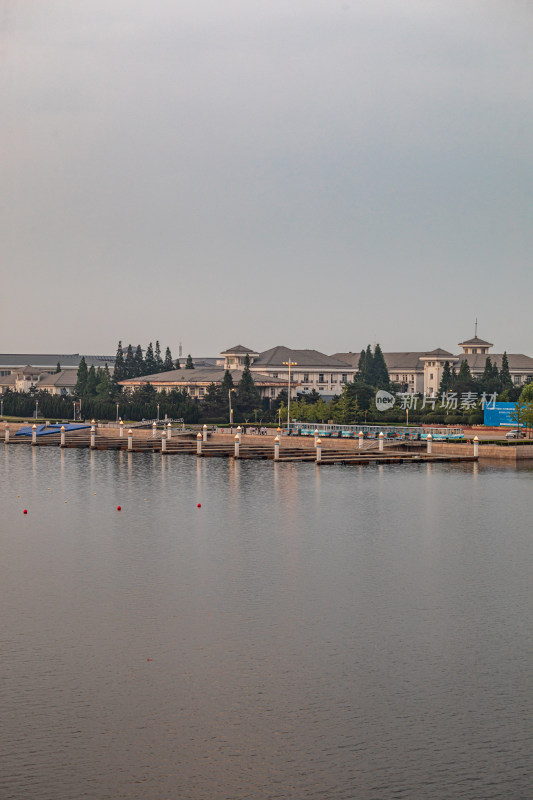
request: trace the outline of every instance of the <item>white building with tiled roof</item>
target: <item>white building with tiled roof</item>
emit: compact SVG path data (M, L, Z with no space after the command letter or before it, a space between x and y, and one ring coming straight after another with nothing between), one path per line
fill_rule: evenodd
M227 370L221 366L176 370L150 375L128 379L118 382L126 391L131 391L148 383L158 391L175 389L184 390L193 398L201 400L205 395L210 384L221 385ZM276 398L281 390L287 387L287 382L283 380L274 378L265 374L259 373L253 375L255 384L261 398L265 398L271 400ZM229 369L234 385L236 387L242 376L242 369Z
M463 352L454 354L440 348L427 352L383 352L391 381L400 384L403 391L432 395L437 394L441 380L443 368L446 361L458 371L463 360L467 361L473 376L479 376L484 372L487 356L501 370L503 353L493 354L489 352L494 345L475 336L458 344ZM533 358L522 354L507 354L511 377L515 385L521 385L533 380ZM334 357L357 369L361 352L349 352L347 353L336 353Z
M247 355L250 362L250 368L255 381L260 373L277 380L282 380L287 387L289 376L289 361L291 374L291 396L294 397L298 393L315 390L326 400L341 393L345 384L353 379L354 369L339 359L311 349L295 349L284 346L277 346L260 353L240 345L220 353L224 358L224 367L229 368L237 362L243 365Z

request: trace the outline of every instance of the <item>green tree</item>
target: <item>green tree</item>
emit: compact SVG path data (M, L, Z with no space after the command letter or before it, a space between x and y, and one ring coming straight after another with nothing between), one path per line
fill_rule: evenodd
M124 368L125 370L125 378L130 378L135 377L135 366L133 348L130 342L127 348Z
M241 378L237 387L236 396L236 405L241 413L246 413L260 407L260 399L259 394L251 373L248 360L248 364L245 363Z
M372 384L378 388L386 390L390 388L390 380L388 371L384 357L379 343L377 343L374 350L372 366L373 378Z
M526 384L522 389L519 397L520 401L525 403L529 403L533 401L533 382L529 382L531 383Z
M446 360L443 366L443 370L439 387L439 394L446 394L451 391L452 385L452 375L450 366L450 362Z
M501 364L500 374L501 392L513 389L513 384L509 369L508 357L506 351L504 351Z
M510 413L510 417L512 421L516 424L518 428L523 427L526 423L526 419L528 412L528 403L524 402L520 399L516 401L514 409Z
M57 374L61 372L61 366L59 361L58 360L56 367L55 373Z
M188 354L186 361L185 368L186 369L194 369L194 365L193 360L191 354Z
M156 373L160 373L163 369L163 360L161 354L160 342L156 339L154 358L155 365L155 369Z
M106 363L102 371L100 371L99 380L96 387L96 393L99 398L104 399L109 399L113 397L114 393L114 387L107 363Z
M175 360L174 364L174 368L177 370L180 370L181 366L180 365L180 361L179 357Z
M332 403L331 411L333 420L337 424L354 424L357 410L356 400L355 402L351 397L348 391L344 391L340 397Z
M125 372L124 358L123 353L122 343L120 340L118 343L116 356L115 360L113 376L116 383L123 380L126 377Z
M144 373L144 359L141 345L139 343L136 347L134 355L134 377L141 377Z
M85 390L85 395L89 397L94 397L96 394L97 387L99 380L94 365L91 366L88 372Z
M172 359L171 351L168 346L166 349L162 370L166 372L167 371L174 371L174 363Z
M458 373L454 376L452 372L452 389L459 394L475 391L476 383L473 378L467 359L462 359Z
M150 375L155 374L156 370L155 358L154 353L152 342L147 345L144 362L144 375Z
M211 383L207 388L207 390L202 401L202 415L205 417L214 417L221 416L225 413L227 406L227 398L225 403L222 391L222 386Z
M88 377L88 370L86 362L84 356L82 356L79 365L77 373L77 381L75 386L74 391L75 396L79 398L85 396L86 392L87 383Z

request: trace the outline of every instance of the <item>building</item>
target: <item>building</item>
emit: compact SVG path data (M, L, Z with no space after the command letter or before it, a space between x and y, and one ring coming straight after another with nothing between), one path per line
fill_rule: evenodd
M273 379L280 380L287 386L289 377L289 362L291 378L291 397L295 397L297 393L317 391L326 401L342 392L345 384L353 380L356 369L334 356L329 356L318 351L307 349L294 349L283 346L277 346L260 353L238 344L222 353L224 368L243 367L247 356L250 363L250 369L256 382L259 374L266 375Z
M77 372L82 355L78 354L0 354L0 395L7 390L19 392L26 392L32 389L58 395L72 395L77 381ZM88 367L103 368L107 363L109 371L113 372L115 357L109 356L89 355L84 357ZM59 363L60 371L56 371Z
M445 361L449 362L450 366L458 371L462 361L467 361L473 377L480 377L484 371L487 357L501 370L503 353L490 353L493 344L477 337L477 333L472 339L465 340L457 345L463 350L457 354L439 348L424 352L384 352L384 356L391 381L401 385L402 391L432 396L438 393ZM533 380L533 359L523 354L511 354L507 354L511 377L515 385L519 386ZM347 353L336 353L333 357L345 363L357 371L360 352L349 352Z
M184 390L194 399L202 400L211 384L218 386L222 384L226 369L220 366L183 369L127 379L119 382L125 391L132 391L148 383L158 391L175 389ZM253 377L261 399L271 400L276 398L281 390L287 387L287 380L279 379L257 372ZM236 387L242 376L243 369L229 369L234 385Z

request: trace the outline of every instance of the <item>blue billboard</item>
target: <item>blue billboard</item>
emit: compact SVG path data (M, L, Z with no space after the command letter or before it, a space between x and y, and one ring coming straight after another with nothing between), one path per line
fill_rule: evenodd
M484 425L497 427L502 426L519 427L516 422L512 420L511 415L515 408L516 404L514 403L509 403L497 402L490 406L487 404L484 409Z

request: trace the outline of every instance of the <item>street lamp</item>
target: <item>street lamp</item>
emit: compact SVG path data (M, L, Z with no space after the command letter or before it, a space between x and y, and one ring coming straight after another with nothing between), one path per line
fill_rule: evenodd
M160 404L157 404L157 421L159 421L160 415Z
M2 400L4 399L0 400L0 415L3 419L3 403L5 402Z
M119 418L119 403L116 403L116 421L118 424Z
M230 388L228 391L229 411L229 421L231 427L233 423L233 409L231 403L231 392L234 392L235 390L234 388Z
M287 417L288 429L290 424L290 403L291 381L291 366L297 366L297 362L291 361L290 359L286 362L282 362L283 364L288 366L288 392Z

